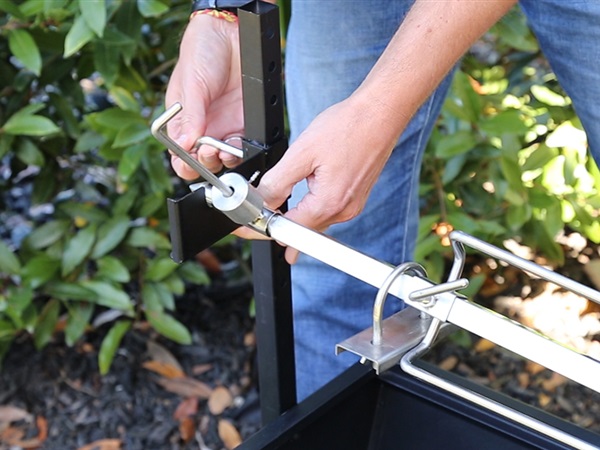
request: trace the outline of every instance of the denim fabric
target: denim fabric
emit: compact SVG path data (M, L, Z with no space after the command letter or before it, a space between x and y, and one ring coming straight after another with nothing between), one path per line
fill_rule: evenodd
M357 88L385 48L413 1L389 1L383 9L380 1L309 1L295 0L292 4L292 17L286 45L286 83L289 119L293 138L303 131L316 115L333 104L346 98ZM300 400L355 362L357 357L349 354L334 355L335 344L370 326L375 289L302 254L292 271L298 393ZM448 82L421 108L404 134L372 192L363 213L355 220L330 227L327 233L338 240L371 256L396 264L411 258L416 237L418 217L418 180L422 153L432 127L440 109ZM403 307L397 299L391 298L386 303L388 314ZM302 183L294 191L291 203L299 200L307 189ZM355 151L370 151L367 147Z
M530 26L537 38L544 53L560 84L571 98L575 109L586 131L591 152L596 161L600 166L600 0L521 0L520 4L528 20Z
M375 63L414 1L390 0L383 9L380 0L342 1L294 0L286 50L286 90L292 141L307 127L314 117L329 106L346 98L355 90ZM375 289L303 255L292 269L298 397L300 401L358 359L350 354L334 355L335 344L370 326ZM449 75L414 117L391 156L361 215L352 221L332 226L326 233L339 241L376 258L396 264L412 259L418 220L418 183L422 154L451 80ZM523 0L523 7L562 84L572 98L598 158L600 138L600 69L600 1ZM400 309L403 305L393 297L386 302L387 314ZM307 190L301 183L294 191L291 203L297 202ZM358 147L356 151L370 151Z

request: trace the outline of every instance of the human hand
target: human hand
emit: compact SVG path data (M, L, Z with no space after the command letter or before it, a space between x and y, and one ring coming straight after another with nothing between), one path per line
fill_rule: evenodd
M297 205L286 213L287 218L317 231L325 231L330 225L352 219L362 211L371 190L379 176L398 138L402 125L397 122L391 123L385 107L374 101L354 95L322 112L297 139L275 166L264 175L258 188L268 208L277 209L290 195L294 185L303 179L307 180L309 192ZM287 248L286 260L292 264L297 256L297 251Z
M230 137L243 135L243 115L238 27L236 23L232 23L206 15L196 15L190 21L183 36L180 48L180 55L168 85L166 96L167 107L179 101L183 107L182 111L168 123L168 134L184 149L194 151L195 142L201 136L206 135L224 140ZM202 145L197 150L197 159L210 170L214 172L221 170L223 166L232 167L239 163L239 159L228 153L219 151L210 146ZM197 178L198 174L173 153L171 159L173 168L180 177L188 180Z

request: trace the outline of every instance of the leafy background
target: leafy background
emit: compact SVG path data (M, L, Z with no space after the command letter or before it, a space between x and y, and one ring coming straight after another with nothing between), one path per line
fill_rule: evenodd
M188 0L27 0L23 2L0 0L0 151L0 359L16 337L30 335L39 349L61 331L67 345L74 345L91 328L107 328L99 356L100 371L106 374L122 339L130 328L146 322L161 334L183 345L190 342L190 332L173 317L177 298L185 293L187 283L210 283L203 267L192 261L178 266L170 260L165 198L184 188L170 171L164 148L150 136L150 124L163 109L164 90L177 55L178 40L189 13ZM508 239L517 240L558 267L565 258L555 237L566 230L575 230L594 243L600 243L600 172L586 152L585 137L568 98L559 87L518 9L513 11L487 34L463 61L426 154L422 175L422 214L417 260L426 265L432 279L442 280L449 260L448 230L459 229L501 246ZM289 1L281 2L284 27L289 13Z

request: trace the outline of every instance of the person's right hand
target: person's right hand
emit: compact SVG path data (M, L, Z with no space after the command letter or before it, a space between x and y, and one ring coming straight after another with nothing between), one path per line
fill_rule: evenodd
M238 24L206 15L196 15L190 21L186 29L181 42L179 58L168 85L166 96L167 108L179 101L183 108L181 112L168 123L168 134L184 149L192 151L197 139L205 135L224 140L233 136L242 136L244 128L242 98ZM217 173L223 166L232 167L240 162L236 157L208 146L201 146L197 153L198 160L210 170ZM179 158L172 154L172 166L178 176L189 180L197 178L198 174Z

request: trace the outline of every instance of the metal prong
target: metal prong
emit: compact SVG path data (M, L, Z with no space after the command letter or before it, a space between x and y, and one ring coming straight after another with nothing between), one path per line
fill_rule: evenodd
M195 145L197 148L201 145L207 145L230 154L239 158L243 159L245 156L245 151L228 143L214 138L209 136L203 136L198 138Z
M439 294L447 292L451 292L460 289L465 289L469 284L469 280L462 278L457 280L451 281L433 286L428 288L413 292L409 295L409 299L415 301L421 301Z
M233 195L233 190L223 182L215 175L198 161L191 156L187 151L180 146L164 132L164 128L171 119L181 111L182 107L180 103L175 103L153 122L151 129L153 136L171 150L208 182L219 190L226 197Z

